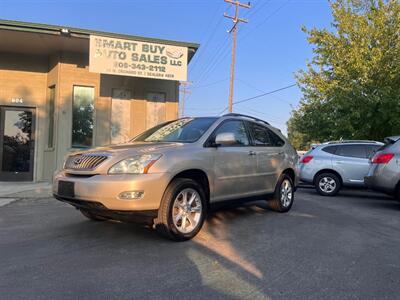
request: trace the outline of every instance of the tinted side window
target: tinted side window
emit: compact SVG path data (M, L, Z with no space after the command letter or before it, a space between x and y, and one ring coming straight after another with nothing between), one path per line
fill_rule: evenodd
M366 147L366 145L341 145L338 150L337 155L349 157L363 158L367 158Z
M331 154L335 154L338 148L338 146L329 146L325 147L321 150L323 151Z
M280 147L284 146L285 142L276 134L271 130L269 129L267 129L270 138L271 146L274 147Z
M243 122L239 120L231 120L229 121L223 122L221 126L217 128L213 135L214 139L218 134L223 133L231 133L235 134L236 144L232 146L247 146L249 145L249 141L246 129Z
M268 129L261 125L251 122L247 123L252 134L254 146L271 146L270 137L268 131Z

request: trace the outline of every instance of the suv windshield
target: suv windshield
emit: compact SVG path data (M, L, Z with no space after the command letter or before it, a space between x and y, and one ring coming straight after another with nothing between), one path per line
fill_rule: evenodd
M176 142L191 143L197 141L208 129L218 118L212 117L208 118L185 118L161 124L154 127L146 131L133 139L132 141L151 142Z

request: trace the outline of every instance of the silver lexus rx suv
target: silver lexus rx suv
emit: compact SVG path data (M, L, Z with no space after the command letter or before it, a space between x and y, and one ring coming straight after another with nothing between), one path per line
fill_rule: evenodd
M124 144L102 147L70 154L66 160L63 169L56 174L54 180L53 192L56 199L70 204L80 210L83 215L90 219L98 221L115 220L130 222L147 222L168 238L175 240L187 240L195 236L201 228L210 205L223 200L246 199L268 199L272 209L279 212L288 212L292 206L298 178L295 170L298 158L296 151L279 131L260 119L238 114L228 114L221 117L182 118L164 123L148 130Z

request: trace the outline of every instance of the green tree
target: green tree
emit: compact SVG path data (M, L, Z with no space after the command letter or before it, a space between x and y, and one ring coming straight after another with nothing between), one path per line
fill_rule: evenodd
M306 70L299 71L296 76L299 85L303 93L303 97L298 107L294 110L288 123L288 136L299 150L308 147L310 143L341 139L368 139L381 140L386 136L400 134L400 2L396 0L385 1L381 0L338 0L331 3L334 21L332 32L325 29L303 29L308 35L308 42L313 45L314 56L307 66Z

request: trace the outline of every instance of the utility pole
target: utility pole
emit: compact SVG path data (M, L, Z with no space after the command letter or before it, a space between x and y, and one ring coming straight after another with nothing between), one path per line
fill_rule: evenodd
M233 106L234 84L234 80L235 58L236 47L237 33L237 27L238 23L242 22L243 23L248 23L248 21L244 19L239 18L239 9L240 7L249 9L250 7L250 2L247 3L249 4L243 4L241 3L237 0L223 0L226 2L231 4L235 6L235 14L234 16L230 16L225 13L224 12L224 17L231 19L233 21L233 25L232 27L228 32L228 33L232 33L232 52L231 56L232 56L231 62L230 73L230 77L229 100L229 112L233 112Z
M187 95L191 93L191 92L188 87L188 86L193 83L190 81L184 81L180 82L180 93L182 93L181 107L180 116L180 117L184 117L185 109L186 94Z

